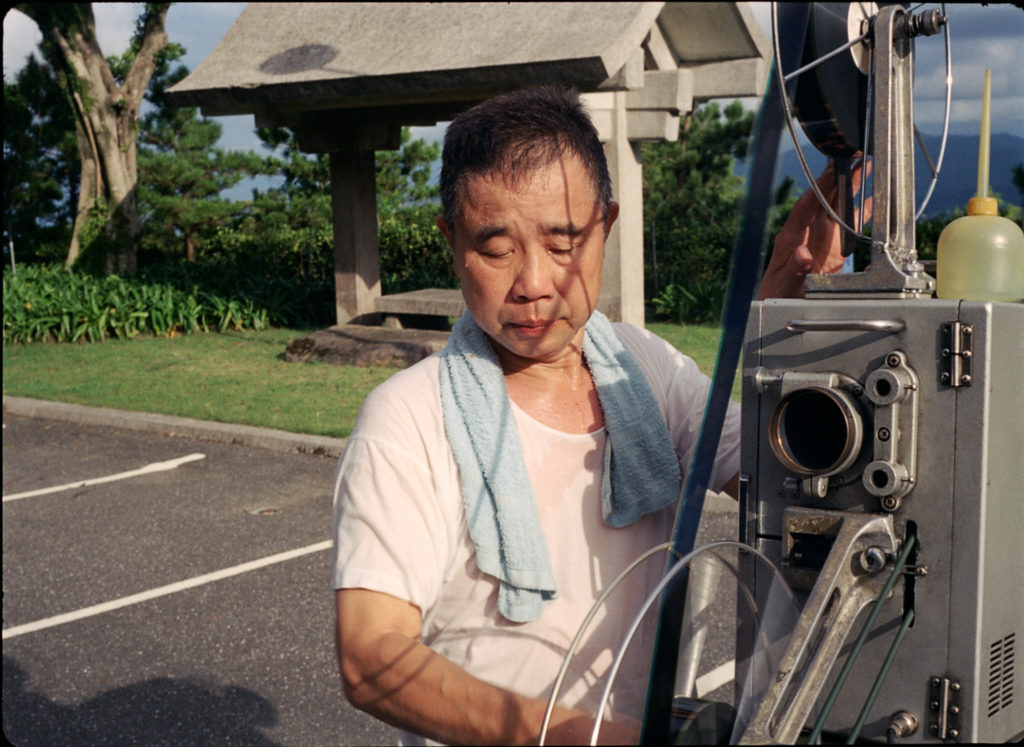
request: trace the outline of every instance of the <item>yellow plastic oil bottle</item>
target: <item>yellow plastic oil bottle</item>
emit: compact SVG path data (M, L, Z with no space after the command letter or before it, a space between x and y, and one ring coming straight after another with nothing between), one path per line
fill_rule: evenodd
M967 215L951 222L940 235L937 246L937 297L947 299L1020 302L1024 299L1024 231L1014 222L998 215L998 201L989 195L989 161L991 74L989 69L985 75L979 148L977 196L968 200Z

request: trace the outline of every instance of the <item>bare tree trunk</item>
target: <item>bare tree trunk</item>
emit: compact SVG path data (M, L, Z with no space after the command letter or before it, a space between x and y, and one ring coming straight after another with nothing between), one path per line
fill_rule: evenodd
M168 43L164 26L169 3L150 6L132 44L133 60L121 84L116 80L97 42L91 4L27 3L17 7L38 24L44 36L43 47L66 92L75 116L77 137L82 164L80 195L67 262L70 266L87 252L101 252L107 271L135 272L142 225L137 208L137 133L141 103L156 66L156 56Z

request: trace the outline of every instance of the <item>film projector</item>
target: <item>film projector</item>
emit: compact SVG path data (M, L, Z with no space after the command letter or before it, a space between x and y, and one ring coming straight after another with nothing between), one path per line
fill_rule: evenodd
M801 610L789 635L774 642L740 630L736 660L749 678L760 651L768 669L733 741L748 744L830 741L997 742L1019 740L1024 733L1024 672L1015 672L1024 634L1024 303L932 298L936 282L917 259L915 241L914 142L912 107L913 48L915 36L946 36L948 121L949 39L944 17L937 10L917 13L900 5L814 3L809 6L783 4L772 12L777 67L780 39L795 26L792 14L805 14L807 30L800 69L775 72L796 81L795 95L782 95L790 131L796 118L814 147L837 161L839 209L833 213L844 229L844 252L860 241L870 247L870 266L849 274L808 276L806 299L761 301L751 306L743 354L740 540L771 559L793 590ZM739 561L757 604L768 605L773 574L749 559ZM874 212L869 236L858 222L866 187L870 177ZM871 177L854 175L849 164L861 152L871 157Z
M943 11L870 3L773 3L774 82L760 122L772 135L755 144L755 171L761 153L773 165L777 131L786 123L812 191L842 229L844 254L868 254L868 265L858 272L807 276L805 298L748 303L738 259L725 312L726 325L715 378L672 541L643 554L604 591L598 605L635 569L668 548L675 556L637 614L606 678L590 741L596 743L607 706L633 714L612 690L633 638L652 621L647 613L661 600L641 735L643 744L728 744L1008 742L1024 739L1024 672L1016 673L1017 658L1024 660L1024 302L1024 282L1007 283L1016 295L1004 300L935 298L936 280L917 256L914 231L941 168L946 135L935 166L913 124L914 39L942 36L946 51L946 131L951 85L949 29ZM735 359L725 340L742 343L742 419L738 541L715 541L694 549L702 495L701 456L717 449L715 410L725 402ZM799 144L794 119L815 148L835 161L837 210L816 185ZM915 139L932 170L932 182L918 208L914 180ZM550 696L545 728L582 630L570 648ZM743 226L736 255L756 249ZM871 163L869 169L854 168L863 153ZM871 212L870 234L861 218Z

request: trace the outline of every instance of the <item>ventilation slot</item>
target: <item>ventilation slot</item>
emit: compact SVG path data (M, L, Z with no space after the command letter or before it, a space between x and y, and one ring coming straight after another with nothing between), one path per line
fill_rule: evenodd
M990 647L988 702L987 714L990 718L1000 711L1009 707L1013 703L1015 644L1015 634L1011 633L1005 637L992 643Z

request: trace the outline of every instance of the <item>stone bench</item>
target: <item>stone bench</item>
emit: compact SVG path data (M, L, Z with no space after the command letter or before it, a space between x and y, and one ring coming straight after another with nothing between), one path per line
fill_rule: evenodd
M467 308L460 289L422 289L413 291L382 296L375 299L375 310L384 315L385 326L401 330L410 321L407 317L440 317L427 326L434 327L442 323L446 329L448 318L460 316Z

